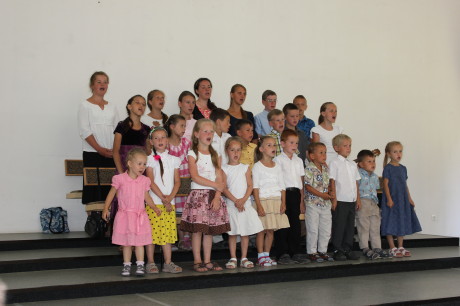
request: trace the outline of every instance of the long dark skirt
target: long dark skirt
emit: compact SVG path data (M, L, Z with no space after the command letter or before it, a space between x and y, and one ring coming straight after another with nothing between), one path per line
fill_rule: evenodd
M91 202L100 201L105 201L106 198L111 186L83 186L82 203L87 204ZM83 167L116 167L112 158L107 158L102 156L96 152L87 152L83 151Z

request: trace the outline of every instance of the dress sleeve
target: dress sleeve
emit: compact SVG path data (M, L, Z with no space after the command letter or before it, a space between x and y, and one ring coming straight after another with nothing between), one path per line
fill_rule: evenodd
M149 155L147 158L147 167L153 168L154 166L155 161L152 155Z
M123 123L121 120L116 126L115 131L114 129L114 134L117 133L118 133L122 134L123 130Z
M144 190L148 191L150 190L151 182L150 178L145 176L143 176L144 180L143 178Z
M260 188L260 180L258 168L259 168L257 164L255 164L252 169L253 187L254 188Z
M317 128L315 125L310 131L310 136L309 134L311 140L313 136L312 134L313 132L319 134L317 130Z
M179 169L180 167L181 162L180 158L174 156L174 160L173 165L174 169Z
M193 150L189 150L187 154L187 156L191 156L191 157L195 158L196 161L197 157L194 151Z
M391 175L390 171L390 167L387 165L386 165L383 170L383 172L382 177L385 178L390 179Z
M78 124L80 137L84 140L89 136L93 134L91 130L89 116L89 109L82 103L86 102L82 102L79 107L78 112Z
M116 175L112 177L112 186L116 189L118 190L120 188L121 184L121 177L120 175Z

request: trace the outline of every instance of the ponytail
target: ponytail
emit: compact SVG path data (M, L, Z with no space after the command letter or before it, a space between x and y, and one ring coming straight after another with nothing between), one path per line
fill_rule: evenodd
M325 111L326 111L328 105L335 104L332 102L326 102L322 104L320 108L320 114L318 120L318 124L322 124L320 123L324 122L324 118L322 114L321 113Z

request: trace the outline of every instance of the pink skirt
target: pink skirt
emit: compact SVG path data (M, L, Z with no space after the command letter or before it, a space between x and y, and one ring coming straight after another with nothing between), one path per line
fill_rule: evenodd
M183 210L180 228L182 231L191 232L200 232L209 235L217 235L230 231L229 215L228 214L226 204L222 197L220 199L221 207L217 210L213 210L211 207L211 203L216 194L215 190L205 189L193 189L189 195Z
M114 220L112 240L113 244L124 246L143 246L152 244L152 238L150 222L147 213L144 209L137 211L125 210L119 209Z

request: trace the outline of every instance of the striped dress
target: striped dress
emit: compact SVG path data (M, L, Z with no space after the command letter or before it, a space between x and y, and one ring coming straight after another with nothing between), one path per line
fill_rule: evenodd
M188 165L187 154L191 146L191 141L185 137L182 137L180 145L176 146L169 144L169 154L178 157L181 161L179 169L179 173L180 177L186 177L190 176ZM182 213L183 208L187 197L175 197L175 204L176 212Z

